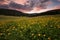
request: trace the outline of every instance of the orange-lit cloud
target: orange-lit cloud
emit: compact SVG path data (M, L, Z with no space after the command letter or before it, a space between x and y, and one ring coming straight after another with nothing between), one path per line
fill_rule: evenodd
M60 9L60 5L56 6L52 9Z
M47 5L52 5L54 2L51 0L0 0L0 8L5 8L15 10L20 11L26 13L24 12L34 13L38 12L36 13L45 11L45 8L47 12L47 7L49 7L48 10L51 9L60 9L60 6L59 5L55 6L51 6L53 7L51 8ZM56 0L59 1L60 1L60 0Z
M0 5L9 4L10 1L6 0L0 0Z
M23 4L25 4L27 0L11 0L13 1L19 4L25 5Z
M45 3L47 4L53 4L53 2L52 1L48 1L48 2Z

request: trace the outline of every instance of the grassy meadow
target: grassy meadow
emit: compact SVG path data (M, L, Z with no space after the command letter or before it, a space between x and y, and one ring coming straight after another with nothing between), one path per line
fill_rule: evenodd
M0 40L60 40L60 15L47 15L43 16L31 17L27 17L23 16L23 18L21 15L21 17L7 16L2 16L1 14L0 19Z

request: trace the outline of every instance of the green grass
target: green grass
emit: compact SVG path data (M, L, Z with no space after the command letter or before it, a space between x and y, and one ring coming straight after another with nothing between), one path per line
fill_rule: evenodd
M48 15L44 16L32 17L20 17L6 16L0 16L0 40L60 40L60 15L49 15L47 16Z

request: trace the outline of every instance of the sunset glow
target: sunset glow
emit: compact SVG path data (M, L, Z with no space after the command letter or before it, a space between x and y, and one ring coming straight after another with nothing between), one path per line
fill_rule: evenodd
M43 12L56 9L60 9L60 0L0 0L0 8L10 9L20 11L24 13L30 13L28 14L33 13L39 13ZM47 10L47 9L48 9L49 10Z

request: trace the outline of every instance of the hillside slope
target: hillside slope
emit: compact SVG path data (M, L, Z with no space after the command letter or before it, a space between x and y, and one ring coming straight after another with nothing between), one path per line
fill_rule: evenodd
M31 17L44 15L54 15L59 14L60 16L60 9L54 10L49 11L41 13L35 13L31 14L23 13L19 11L15 10L4 9L0 9L0 15L4 15L13 16L26 16Z

